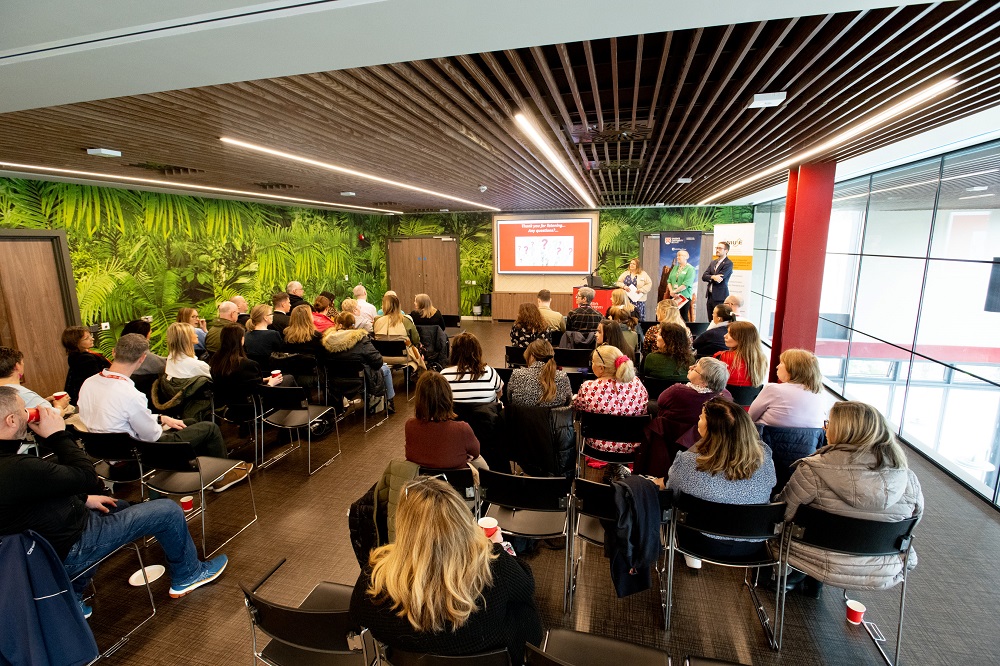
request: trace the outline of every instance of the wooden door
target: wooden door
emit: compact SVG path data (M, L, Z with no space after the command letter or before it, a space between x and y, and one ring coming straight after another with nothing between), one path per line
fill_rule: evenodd
M18 349L24 354L25 374L22 383L44 397L63 389L68 366L60 340L62 332L67 326L80 324L64 232L32 232L19 230L0 233L0 316L0 344Z
M457 241L450 239L422 238L394 238L389 240L387 256L390 288L398 294L403 312L412 311L414 296L419 293L428 293L436 308L445 314L460 314L459 285L459 265Z

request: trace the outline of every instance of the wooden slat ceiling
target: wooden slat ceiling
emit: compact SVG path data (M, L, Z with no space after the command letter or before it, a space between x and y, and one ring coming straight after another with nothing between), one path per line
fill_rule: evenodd
M581 208L581 200L518 130L512 115L526 110L602 206L690 205L828 138L947 76L960 84L921 107L816 159L844 160L1000 103L1000 3L983 0L921 5L650 34L343 70L90 102L0 115L0 161L105 172L402 210L469 210L470 206L224 145L218 137L231 137L416 185L511 211ZM745 109L753 93L787 91L787 100L777 109ZM781 173L731 192L722 200L732 200L785 180ZM88 147L111 147L124 152L119 160L86 156ZM677 184L679 177L693 178L692 184ZM358 196L340 198L348 189Z

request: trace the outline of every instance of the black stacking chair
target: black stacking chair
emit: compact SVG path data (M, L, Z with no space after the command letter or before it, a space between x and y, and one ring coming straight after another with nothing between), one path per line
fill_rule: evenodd
M617 640L603 636L566 629L552 629L547 632L541 650L527 643L526 648L526 663L530 666L548 666L554 664L562 666L601 666L618 663L639 666L670 666L671 662L669 655L657 649Z
M198 495L200 499L198 507L186 516L187 521L201 515L202 552L206 560L257 521L257 517L251 479L246 480L249 488L253 518L238 531L209 553L206 544L206 522L207 506L205 500L205 490L232 470L238 468L247 469L248 464L238 459L219 458L196 455L192 444L184 442L167 443L163 442L136 442L142 469L150 473L143 476L143 484L149 489L165 495Z
M751 405L753 401L762 390L764 385L754 387L727 385L726 388L732 396L735 403L745 407Z
M554 348L558 348L560 342L563 334L563 331L557 329L548 331L550 342Z
M452 315L442 314L442 317L445 324L446 328L461 328L461 315Z
M643 376L639 378L647 390L650 400L656 401L663 391L675 384L684 383L688 380L661 379L653 377Z
M479 492L472 470L467 466L463 468L449 469L443 469L420 467L419 473L423 476L442 477L444 481L453 487L466 502L473 514L479 516Z
M328 416L334 408L323 405L313 405L308 402L309 395L306 389L299 387L287 387L262 385L255 388L264 414L261 431L264 424L294 432L296 441L284 450L269 459L264 460L263 449L264 438L260 437L261 447L260 455L261 461L260 468L264 469L299 448L301 444L299 430L305 428L307 435L307 471L310 476L332 463L341 453L339 426L335 415ZM336 454L314 469L311 463L311 448L313 428L322 428L331 422L335 431L338 446Z
M276 352L270 356L270 370L278 369L285 375L292 375L299 386L311 391L314 387L317 391L317 399L319 399L320 373L316 356L308 354L291 353L291 354Z
M397 649L391 649L388 654L388 659L392 666L510 666L510 658L506 649L473 655L453 656L447 656L409 652Z
M564 613L568 607L568 581L572 551L571 528L571 504L570 500L572 481L563 477L539 477L517 476L490 470L480 470L480 501L490 503L484 515L496 519L501 529L508 534L535 540L562 537L566 542L564 581Z
M668 542L667 569L667 628L669 629L671 611L675 552L721 566L746 568L744 582L752 598L758 616L772 649L780 651L784 603L784 585L778 584L775 606L775 627L768 616L757 594L756 578L760 568L776 566L780 560L771 554L780 551L786 503L752 504L742 505L711 502L681 492L676 494ZM690 546L682 546L679 539L685 532L741 539L760 539L760 549L749 555L727 557L709 556Z
M554 359L558 367L562 369L569 368L589 368L591 364L591 358L593 353L593 349L572 349L554 348Z
M799 459L813 454L818 449L825 445L826 441L825 430L821 428L782 428L764 425L756 425L761 439L771 450L776 473L776 484L772 492L772 496L780 492L788 482L793 471L792 464Z
M799 543L838 553L860 556L898 556L902 557L903 575L901 586L895 657L891 661L881 644L886 641L875 623L866 620L863 624L888 666L898 664L901 649L908 562L912 552L913 530L918 521L916 517L896 522L882 522L835 515L808 505L800 505L790 522L782 546L782 559L787 565L792 544ZM784 566L777 587L783 589L787 578L788 566ZM843 597L848 600L846 589Z
M504 368L494 368L494 369L500 377L503 383L503 390L501 400L505 403L509 400L508 390L508 386L514 367L506 367Z
M699 336L707 330L710 322L685 322L690 331L692 336L695 337Z
M363 427L365 433L385 423L388 418L388 407L387 402L383 402L383 416L370 429L367 425L367 421L369 400L372 396L365 372L365 366L361 361L353 360L338 361L325 365L326 391L326 398L325 403L329 405L329 395L333 394L335 402L345 398L350 399L359 395L362 401ZM338 417L338 421L344 417Z
M94 433L87 431L77 431L77 435L82 442L87 455L95 459L94 470L100 479L114 483L127 483L141 480L142 474L138 456L138 442L127 433ZM141 496L145 500L144 487L141 487Z
M383 338L375 337L372 341L377 351L384 357L407 357L407 349L406 340L398 338ZM404 374L404 381L406 389L407 402L410 402L410 378L412 370L408 363L397 363L393 364L389 364L390 370L402 370Z
M596 376L588 372L566 372L571 384L572 394L576 394L579 390L583 382L592 379L596 379Z
M524 357L525 347L509 346L505 346L505 364L507 368L525 366L526 362Z
M302 664L320 666L369 666L377 660L375 643L367 629L363 629L350 619L349 608L354 586L328 582L318 583L298 606L286 606L265 599L256 592L285 561L283 560L252 588L240 581L250 621L254 664L261 662L270 666L297 666ZM271 640L262 648L258 645L258 630Z
M651 418L648 414L637 416L626 416L585 412L580 411L579 415L577 476L580 476L583 455L604 462L626 465L634 462L636 456L635 451L628 453L607 452L594 448L585 442L589 439L593 439L624 443L641 443L645 441L644 429L650 424Z

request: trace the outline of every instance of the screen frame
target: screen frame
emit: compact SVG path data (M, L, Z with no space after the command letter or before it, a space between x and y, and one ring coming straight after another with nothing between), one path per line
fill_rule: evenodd
M544 275L577 276L591 274L595 269L594 246L594 233L598 222L592 214L575 215L571 214L561 215L544 214L540 215L496 216L494 222L494 268L496 274L505 276L528 275L535 276ZM532 222L545 223L549 224L561 222L587 224L586 271L573 267L568 266L569 270L501 270L501 249L500 230L502 225L521 225ZM574 257L578 251L574 249Z

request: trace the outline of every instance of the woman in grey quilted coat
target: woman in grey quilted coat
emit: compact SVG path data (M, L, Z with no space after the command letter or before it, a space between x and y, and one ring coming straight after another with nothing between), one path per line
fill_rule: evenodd
M891 522L922 516L923 498L918 478L908 467L903 449L881 414L871 405L859 402L837 402L830 410L827 432L828 445L795 463L793 474L778 499L787 502L786 519L790 520L800 505L811 505L829 513L868 520ZM793 543L790 558L791 566L822 582L847 589L886 589L902 581L902 557L897 555L883 556L851 556ZM908 569L916 566L917 558L914 550L908 560Z

